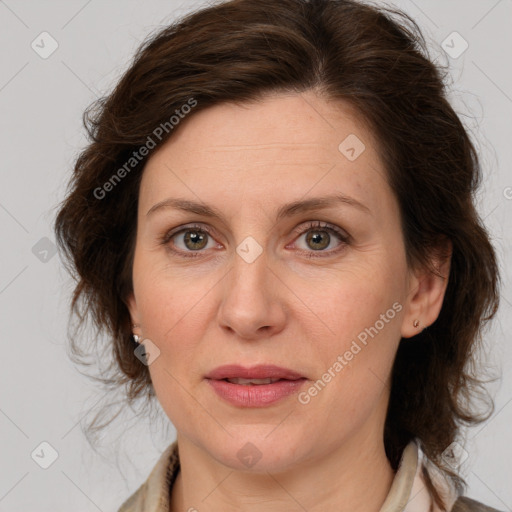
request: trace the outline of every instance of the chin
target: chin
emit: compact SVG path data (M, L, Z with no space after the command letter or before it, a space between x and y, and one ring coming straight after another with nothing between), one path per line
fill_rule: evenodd
M235 435L231 437L226 435L222 441L212 443L208 443L204 446L217 461L234 470L254 473L277 472L284 471L297 464L297 447L307 448L304 443L306 439L300 439L284 432L272 432L275 427L270 428L267 424L264 428L243 428Z

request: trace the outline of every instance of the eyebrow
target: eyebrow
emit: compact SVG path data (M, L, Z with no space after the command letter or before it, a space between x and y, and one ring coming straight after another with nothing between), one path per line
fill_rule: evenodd
M370 209L365 205L352 197L342 194L320 197L316 197L304 200L299 200L286 204L279 208L276 215L276 220L281 220L302 213L324 209L331 208L337 205L344 204L355 208L367 214L371 214ZM172 208L199 215L218 219L223 221L225 216L217 209L209 205L182 198L168 198L157 203L150 208L146 214L148 216L160 210Z

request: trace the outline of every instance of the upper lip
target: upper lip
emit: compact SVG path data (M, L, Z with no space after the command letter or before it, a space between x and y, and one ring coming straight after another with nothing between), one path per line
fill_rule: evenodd
M219 367L218 367L206 375L206 378L211 379L218 380L234 378L255 379L277 378L291 380L296 380L304 377L300 374L292 370L272 365L259 365L251 367L245 367L238 365L224 365Z

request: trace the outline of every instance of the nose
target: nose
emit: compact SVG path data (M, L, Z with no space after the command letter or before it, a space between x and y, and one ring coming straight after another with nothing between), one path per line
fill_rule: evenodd
M222 297L218 313L218 321L221 328L246 340L256 340L270 337L278 333L284 328L286 320L286 309L283 302L283 284L274 271L270 268L264 251L255 261L249 263L235 253L233 266L231 270L223 280Z

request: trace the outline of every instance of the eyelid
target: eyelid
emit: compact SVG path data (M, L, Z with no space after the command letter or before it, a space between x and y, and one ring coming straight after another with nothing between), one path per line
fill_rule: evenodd
M321 221L306 221L305 223L301 223L298 227L294 229L294 234L301 235L307 232L307 231L316 229L319 230L327 230L334 231L341 239L346 241L350 239L350 235L344 230L333 224L327 222Z

